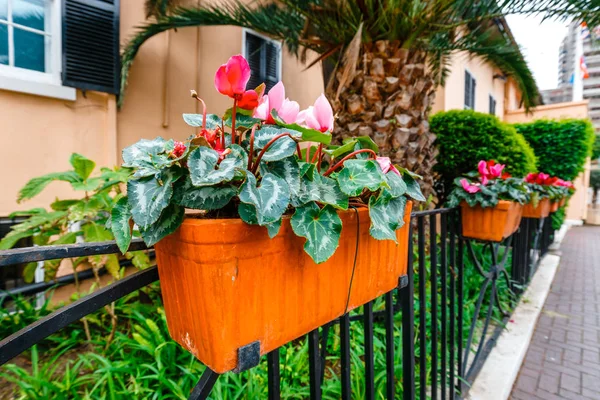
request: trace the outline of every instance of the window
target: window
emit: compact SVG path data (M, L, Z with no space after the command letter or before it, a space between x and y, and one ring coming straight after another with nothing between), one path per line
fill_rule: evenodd
M493 115L497 114L496 113L496 101L494 97L490 94L489 97L489 113Z
M251 78L247 85L247 89L253 89L264 82L266 86L267 91L281 80L281 45L277 42L249 30L243 30L243 53L249 64L252 72Z
M61 86L61 17L60 0L0 0L0 78L0 89L4 89L74 100L75 96L75 90Z
M474 110L475 108L475 94L476 82L475 78L471 74L471 73L465 70L465 96L464 105L465 109L469 109Z

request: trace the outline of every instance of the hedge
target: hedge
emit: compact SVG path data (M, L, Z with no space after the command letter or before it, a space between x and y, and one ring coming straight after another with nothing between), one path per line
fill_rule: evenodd
M529 123L513 125L522 134L533 148L537 159L537 166L538 170L566 180L572 181L583 171L586 160L591 154L595 136L593 127L590 121L578 119L552 120L542 119Z
M513 175L521 177L536 170L536 159L533 151L524 138L511 126L500 121L496 116L467 110L453 110L445 112L440 112L431 117L430 122L431 131L437 135L436 143L439 153L434 171L439 175L437 191L443 199L451 188L454 178L476 169L478 161L492 159L507 165L507 171Z
M594 141L591 158L594 160L600 159L600 135L596 135Z

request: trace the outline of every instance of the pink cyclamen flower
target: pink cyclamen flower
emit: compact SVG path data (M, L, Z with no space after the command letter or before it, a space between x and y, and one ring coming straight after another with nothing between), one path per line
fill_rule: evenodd
M263 96L258 106L253 113L253 117L263 120L268 124L276 124L271 114L271 110L275 110L281 119L286 123L290 124L295 122L299 112L299 105L296 101L291 101L285 97L285 89L283 83L280 81L270 89L267 95Z
M180 157L184 154L187 147L186 146L183 142L177 141L174 142L174 147L172 153L175 158L179 158Z
M321 94L314 104L314 106L310 106L305 110L302 111L298 114L297 121L300 125L323 132L332 131L334 126L334 120L333 111L331 105L323 93Z
M391 171L395 173L400 176L401 176L401 174L397 168L392 164L390 158L388 157L376 157L376 160L380 166L383 172L383 173L387 173Z
M489 181L487 176L484 175L480 177L481 185L485 186L486 184L487 186L488 181Z
M220 66L215 75L215 88L221 93L237 100L241 108L252 109L258 105L258 94L253 90L246 90L246 86L250 78L251 72L249 65L245 58L240 55L235 55L230 58L226 64Z
M472 184L466 179L461 179L460 182L464 190L469 193L473 194L479 192L481 189L478 184Z
M489 172L487 168L487 163L485 160L481 160L478 164L478 171L481 176L486 176L490 173Z
M489 167L489 172L490 178L497 178L502 176L502 172L505 167L505 165L501 164L496 164L494 165Z

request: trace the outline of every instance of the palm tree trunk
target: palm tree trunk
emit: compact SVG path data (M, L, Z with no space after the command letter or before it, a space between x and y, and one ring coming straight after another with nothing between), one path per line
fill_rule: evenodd
M358 136L370 136L379 147L381 155L390 157L394 163L406 168L422 176L421 186L425 197L434 194L433 181L433 168L437 152L434 147L435 135L430 132L428 120L430 109L434 102L435 90L434 79L428 73L425 61L425 53L401 48L398 43L382 41L362 45L353 76L346 79L339 69L328 87L328 98L332 101L334 110L337 114L334 141L341 142L344 138Z

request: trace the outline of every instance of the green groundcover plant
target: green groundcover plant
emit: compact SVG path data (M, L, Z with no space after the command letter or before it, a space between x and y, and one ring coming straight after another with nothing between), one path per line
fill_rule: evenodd
M536 171L536 159L533 150L522 135L516 132L513 127L500 121L496 116L469 110L452 110L435 114L430 120L432 132L437 135L436 144L439 153L434 171L439 174L438 191L443 199L453 188L454 179L467 173L473 169L473 160L495 160L500 163L506 165L506 171L514 176L521 177L530 172Z
M530 195L523 179L511 177L508 173L503 172L505 165L497 163L493 160L487 161L481 160L478 165L478 171L474 171L466 174L466 177L455 179L455 187L449 196L448 203L448 207L457 207L462 201L466 202L469 206L474 207L478 205L484 208L493 207L497 205L500 200L505 200L517 202L521 204L527 203L530 199Z
M244 222L265 227L271 237L277 235L284 216L291 215L291 226L297 235L307 239L304 248L317 264L326 261L336 250L343 225L337 211L360 206L368 207L371 220L370 233L376 239L396 240L396 230L401 227L407 198L424 201L415 175L391 164L389 158L378 157L376 144L368 137L350 138L341 145L330 145L334 119L331 106L323 94L307 110L299 111L298 103L285 98L285 90L281 81L265 95L263 84L254 90L245 90L251 73L248 63L241 55L236 55L219 68L215 76L215 89L233 99L233 106L222 117L207 113L205 104L193 91L192 96L204 104L204 114L184 114L184 119L189 125L199 128L199 132L184 142L163 139L143 140L123 150L124 166L135 170L127 184L128 196L120 199L112 210L111 228L122 251L126 251L131 240L130 219L134 221L147 245L152 245L177 229L183 221L185 208L205 211L204 218L241 218Z

